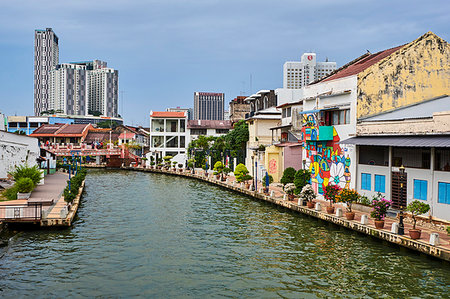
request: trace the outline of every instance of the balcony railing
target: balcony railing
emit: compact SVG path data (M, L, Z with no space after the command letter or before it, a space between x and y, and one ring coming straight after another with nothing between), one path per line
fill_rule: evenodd
M42 204L31 204L33 205L15 206L14 205L8 206L0 206L0 220L6 222L15 221L19 222L34 221L39 221L42 217Z

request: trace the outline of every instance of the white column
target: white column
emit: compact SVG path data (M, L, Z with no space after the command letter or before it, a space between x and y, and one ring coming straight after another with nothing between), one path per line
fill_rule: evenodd
M389 169L387 178L387 182L385 183L389 184L389 194L386 194L388 198L388 199L392 199L392 159L393 151L392 146L389 146L388 169Z
M437 199L434 199L435 174L434 171L436 167L435 162L435 149L433 146L431 149L430 160L431 158L430 165L430 176L431 178L430 183L428 187L428 190L430 190L430 213L431 217L433 215L435 202L437 203ZM436 197L439 195L437 194L436 193L437 196Z

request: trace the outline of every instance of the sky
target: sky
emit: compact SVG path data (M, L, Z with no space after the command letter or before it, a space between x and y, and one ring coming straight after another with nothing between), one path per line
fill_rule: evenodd
M280 0L276 1L254 0L41 0L0 0L0 110L7 115L33 115L33 63L34 29L52 28L59 38L60 63L98 59L106 61L109 67L119 70L119 111L127 124L148 126L150 110L163 111L169 107L193 107L194 91L224 92L227 103L238 95L249 95L261 89L282 88L282 69L285 61L298 61L303 52L316 52L318 61L323 61L327 58L341 66L366 52L374 52L410 42L430 30L448 42L450 27L450 0L415 1L353 0Z

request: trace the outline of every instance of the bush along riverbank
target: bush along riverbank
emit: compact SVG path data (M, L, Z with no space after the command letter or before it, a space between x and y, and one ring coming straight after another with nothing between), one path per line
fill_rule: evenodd
M68 181L66 188L65 188L63 193L65 201L70 203L75 199L84 180L87 172L85 168L80 168L77 172L75 176L74 176L69 180Z

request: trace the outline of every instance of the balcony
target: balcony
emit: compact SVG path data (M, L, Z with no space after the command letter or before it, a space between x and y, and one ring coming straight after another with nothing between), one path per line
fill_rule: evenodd
M303 138L304 141L329 141L333 140L333 126L307 126L309 127L304 127L302 128Z

